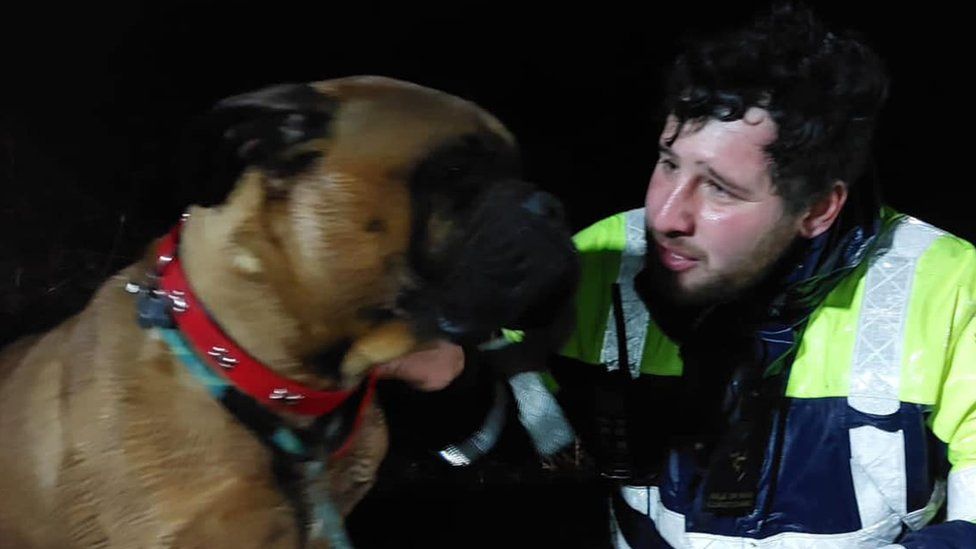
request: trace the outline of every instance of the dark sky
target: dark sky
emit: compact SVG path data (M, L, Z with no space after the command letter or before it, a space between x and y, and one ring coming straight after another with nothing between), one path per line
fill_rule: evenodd
M661 79L679 39L742 22L761 2L725 2L718 6L695 2L580 3L579 8L566 8L567 3L501 2L401 3L394 9L375 4L270 2L242 8L235 2L129 2L110 5L35 3L5 10L0 23L3 66L0 98L0 343L51 323L81 305L99 282L126 263L176 218L187 198L174 183L179 176L178 143L187 125L220 98L279 82L316 80L355 74L379 74L410 80L470 98L493 112L514 131L522 146L528 177L565 200L574 229L611 213L640 205L655 157ZM876 163L888 203L969 239L976 237L970 203L957 197L970 175L953 143L973 133L958 117L972 108L971 88L961 85L971 62L962 45L973 29L961 29L964 18L943 2L907 3L874 12L865 2L818 3L819 12L836 27L859 29L888 62L894 86L880 127Z
M759 2L728 2L718 7L650 3L624 8L608 3L546 10L505 2L402 3L394 10L364 3L338 8L339 2L254 4L244 10L229 2L132 2L112 7L64 7L41 4L4 18L3 154L0 160L5 185L25 194L56 188L94 200L109 212L171 216L159 202L178 202L167 194L167 183L176 174L174 158L181 131L218 99L272 83L371 73L408 79L473 99L498 115L521 139L529 177L566 199L576 228L614 211L639 204L653 161L661 76L680 39L744 20ZM890 201L902 209L937 222L965 236L974 236L958 200L947 204L913 192L920 183L928 195L951 184L944 150L953 103L965 104L961 71L947 71L950 61L964 62L963 35L951 29L958 14L916 3L875 13L848 2L822 5L820 11L834 26L859 29L889 63L893 78L892 96L880 131L878 164Z

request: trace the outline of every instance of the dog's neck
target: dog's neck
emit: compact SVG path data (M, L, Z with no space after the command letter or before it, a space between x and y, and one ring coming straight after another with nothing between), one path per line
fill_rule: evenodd
M303 356L308 346L309 331L296 316L290 313L287 306L273 286L261 273L260 260L237 244L236 231L243 225L240 217L247 213L231 204L218 209L192 208L190 218L184 224L179 254L193 292L224 331L237 343L265 365L279 374L316 389L329 389L334 383L315 374L305 363Z

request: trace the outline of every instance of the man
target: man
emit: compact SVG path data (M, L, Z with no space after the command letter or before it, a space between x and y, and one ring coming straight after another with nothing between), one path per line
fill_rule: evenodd
M674 64L666 104L669 114L659 140L660 157L647 190L645 208L619 214L591 226L575 237L583 261L575 330L562 355L550 364L560 402L605 475L620 480L611 505L613 543L619 547L882 547L976 547L976 254L969 243L879 205L865 173L875 121L886 96L887 78L878 56L855 38L826 31L808 10L787 6L777 8L748 27L690 47Z

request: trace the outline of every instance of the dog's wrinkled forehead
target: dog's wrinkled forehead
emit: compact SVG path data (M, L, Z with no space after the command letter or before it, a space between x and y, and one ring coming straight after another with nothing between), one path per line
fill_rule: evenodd
M513 137L498 120L475 104L436 90L388 78L370 76L344 78L308 84L288 84L275 86L226 99L217 104L215 112L224 118L224 138L243 163L283 175L292 175L306 168L314 159L326 156L330 168L368 177L405 179L431 154L477 142L492 143L491 149L504 150L514 157L515 145Z
M330 160L337 163L356 163L358 159L381 160L388 167L410 167L433 153L458 146L459 142L475 140L493 141L498 147L514 150L514 140L509 132L492 116L472 103L438 91L416 85L379 77L356 77L313 84L314 88L325 96L338 100L340 106L329 132L334 138L335 147L328 151Z

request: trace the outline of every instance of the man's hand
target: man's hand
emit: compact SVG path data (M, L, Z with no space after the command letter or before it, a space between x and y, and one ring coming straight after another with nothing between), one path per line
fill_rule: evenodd
M397 379L423 391L435 391L443 389L459 376L464 367L464 353L462 347L447 341L439 340L420 350L383 364L377 366L377 371L382 379Z

